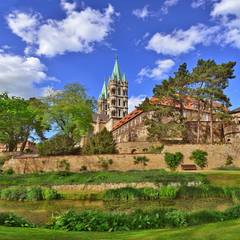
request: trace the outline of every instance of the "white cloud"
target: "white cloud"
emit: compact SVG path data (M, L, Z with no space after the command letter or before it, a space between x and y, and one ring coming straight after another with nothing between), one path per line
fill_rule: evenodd
M184 53L188 53L189 51L194 50L196 45L201 44L207 45L211 42L214 34L218 29L218 27L211 27L209 28L202 24L198 24L200 25L193 26L186 30L185 31L181 29L180 30L176 30L169 34L159 33L160 32L155 33L149 41L147 46L146 49L155 51L155 52L163 54L176 56Z
M42 64L38 58L34 57L23 57L16 55L1 53L0 56L0 91L3 92L5 91L12 95L24 97L30 97L40 95L42 94L42 88L37 86L45 82L52 79L52 78L47 75L45 65Z
M171 59L166 59L164 60L157 60L155 63L156 66L153 68L148 67L148 66L141 69L139 73L138 72L138 77L137 81L140 83L142 82L144 77L151 78L153 79L160 80L168 77L167 74L175 64L175 62Z
M197 8L201 7L205 5L207 1L205 0L194 0L191 5L192 8Z
M179 0L165 0L161 9L164 14L167 14L170 7L174 6L178 4Z
M147 96L142 94L143 95L135 96L131 96L128 101L128 104L129 112L133 111L136 107L136 106L140 106L138 105L143 102Z
M146 5L141 9L137 9L133 10L132 14L139 18L144 19L150 16L151 14L149 10L148 9L148 5Z
M16 11L14 11L7 16L7 21L9 26L14 34L15 34L21 38L26 42L29 43L33 43L36 39L36 33L37 35L36 29L39 23L39 21L40 15L36 14L29 14Z
M70 13L71 12L75 10L77 6L76 2L72 2L72 3L65 0L61 0L61 5L63 9L64 10Z
M112 30L111 25L113 22L113 16L116 14L111 4L102 12L88 7L81 11L76 11L74 4L65 1L61 1L62 6L67 12L67 16L62 20L57 20L49 19L44 22L40 22L36 15L30 15L25 13L17 12L12 13L7 16L8 24L12 31L20 37L24 41L32 46L36 47L36 53L39 55L45 55L50 57L67 52L79 52L88 53L94 50L94 44L104 41ZM30 49L28 44L27 49Z
M212 16L218 16L223 15L221 16L233 15L240 16L240 1L238 0L221 0L221 1L215 4L212 12L211 13Z
M220 24L222 28L222 33L219 34L219 37L221 44L228 44L234 47L239 48L240 48L240 1L236 0L221 0L221 1L215 4L213 9L210 15L217 19L220 19Z

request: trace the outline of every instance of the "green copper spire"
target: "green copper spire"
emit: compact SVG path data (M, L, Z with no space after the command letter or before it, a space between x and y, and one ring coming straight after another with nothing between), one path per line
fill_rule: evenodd
M112 74L112 79L119 81L122 81L122 76L120 70L119 64L118 62L118 58L116 55L115 62Z
M106 82L104 81L101 93L99 97L99 99L107 99L107 89Z

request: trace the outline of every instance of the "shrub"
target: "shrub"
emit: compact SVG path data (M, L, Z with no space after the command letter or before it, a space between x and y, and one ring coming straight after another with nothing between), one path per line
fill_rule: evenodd
M207 152L203 151L198 149L198 150L193 151L191 156L190 159L194 161L194 163L200 167L202 169L207 166L207 154L208 156Z
M22 187L8 187L10 188L2 189L1 192L1 199L4 200L25 200L27 196L27 192L26 188Z
M164 144L163 144L159 146L154 147L156 146L151 146L148 151L150 153L161 154L164 148Z
M111 159L106 159L100 158L100 161L99 159L98 163L103 169L104 170L108 170L109 168L109 166L113 164L113 160Z
M5 171L3 172L8 175L13 175L14 174L14 170L11 168L10 168Z
M165 154L165 158L164 158L167 165L172 171L175 171L179 165L180 165L183 160L183 154L180 152L176 152L175 154L173 153L166 152Z
M57 162L57 166L60 171L64 171L67 172L70 170L70 162L69 164L68 160L64 159L62 160Z
M182 211L176 210L169 212L166 213L166 218L169 223L170 226L175 227L180 227L187 226L187 213Z
M50 188L44 188L42 191L42 195L44 200L53 200L60 199L61 197L59 193L55 190Z
M37 145L38 153L43 156L60 155L78 154L80 153L80 149L79 147L75 147L75 145L74 141L70 138L64 135L56 135L51 138Z
M147 165L149 161L149 159L145 156L134 156L134 162L135 166L137 164L142 164L143 166L147 166Z
M35 226L26 220L11 213L0 213L0 225L4 225L10 227L33 227Z
M89 138L88 142L84 145L82 150L84 154L110 154L115 153L117 152L116 145L115 141L114 141L112 133L110 132L105 128L103 130Z
M34 187L30 188L27 192L27 196L26 199L28 200L35 201L39 200L43 200L43 193L41 188L39 187Z
M233 157L230 155L228 155L225 163L225 166L229 166L233 165Z
M82 167L81 165L80 171L87 171L87 166L83 165Z

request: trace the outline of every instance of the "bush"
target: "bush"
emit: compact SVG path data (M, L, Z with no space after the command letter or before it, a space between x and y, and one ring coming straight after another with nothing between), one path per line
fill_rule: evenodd
M104 170L108 170L109 168L109 166L113 164L113 160L111 159L106 159L100 158L100 161L99 159L98 163L103 169Z
M161 154L164 148L164 144L163 144L159 146L154 147L156 146L151 146L148 151L150 153Z
M105 127L102 131L96 134L89 138L88 142L83 146L82 152L85 154L108 154L117 153L116 144L113 138L113 136L111 132L109 132Z
M42 191L42 195L44 200L53 200L60 199L61 197L59 193L55 190L50 188L44 188Z
M27 200L31 201L46 200L60 199L60 194L55 190L50 188L32 187L10 187L8 188L2 189L0 192L0 199L3 200L12 200L19 201Z
M14 174L14 170L11 168L10 168L5 171L3 172L8 175L13 175Z
M68 160L64 159L62 160L57 162L57 168L61 171L68 172L70 169L70 162L69 164Z
M200 167L202 169L207 166L207 154L208 156L207 152L203 151L198 149L198 150L193 151L191 156L190 159L194 161L194 163Z
M134 156L134 162L135 166L137 164L142 164L143 166L147 166L147 165L149 161L149 159L145 156Z
M81 166L80 170L81 172L86 171L87 171L87 166L83 165L84 166Z
M65 155L74 154L78 154L80 153L80 149L79 147L75 147L74 141L68 137L63 135L56 135L51 138L37 145L38 153L43 156Z
M228 155L225 163L225 166L232 166L233 164L233 157L230 155Z
M183 159L183 154L180 152L176 152L175 154L173 153L166 152L165 154L165 158L164 158L167 165L172 171L175 171L180 164L182 163Z
M167 212L166 214L166 218L169 223L170 226L175 227L180 227L187 226L187 213L182 211L176 210L175 211Z
M33 201L43 200L43 196L42 189L39 187L34 187L30 189L27 192L27 198L25 199Z
M26 220L11 213L0 213L0 225L2 225L10 227L33 227L35 226Z

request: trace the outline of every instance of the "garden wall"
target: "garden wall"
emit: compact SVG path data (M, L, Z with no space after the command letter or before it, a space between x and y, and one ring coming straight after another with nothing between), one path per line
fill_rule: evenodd
M113 159L113 164L109 166L109 170L118 170L123 171L139 169L151 169L166 168L164 161L164 151L174 152L179 151L184 154L184 163L193 163L189 158L193 150L197 149L201 149L208 152L208 165L207 169L211 169L219 167L224 165L226 161L228 154L232 156L234 160L234 164L240 168L240 153L238 145L236 146L228 144L229 145L192 145L186 144L184 145L173 145L165 146L164 150L162 154L150 154L146 153L130 154L101 155L83 156L69 156L47 157L33 157L19 158L11 159L5 162L3 166L3 171L12 168L14 172L24 174L22 173L45 172L60 171L65 169L68 164L69 166L69 170L75 172L79 172L82 166L86 166L87 170L91 171L95 171L104 170L99 162L100 159ZM136 165L133 163L134 159L133 160L134 156L142 156L145 155L150 160L146 168L141 165ZM144 148L143 146L140 147Z

